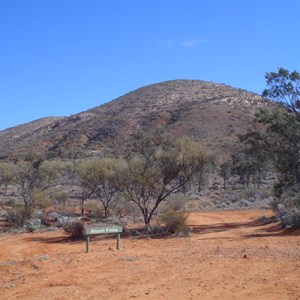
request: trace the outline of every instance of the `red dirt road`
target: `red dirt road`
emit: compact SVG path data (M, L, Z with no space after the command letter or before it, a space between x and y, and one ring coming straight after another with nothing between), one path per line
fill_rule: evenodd
M92 240L89 253L85 253L85 242L67 242L63 231L19 234L0 234L0 299L173 299L300 299L300 232L284 233L276 223L265 225L258 221L261 216L271 214L266 211L234 211L232 212L207 212L191 213L188 223L194 227L194 233L188 237L171 237L158 239L135 237L121 238L121 251L115 250L115 238L97 238Z

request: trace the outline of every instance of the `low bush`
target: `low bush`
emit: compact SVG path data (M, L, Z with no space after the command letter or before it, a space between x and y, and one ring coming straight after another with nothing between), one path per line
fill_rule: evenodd
M44 193L40 192L35 192L33 195L33 200L36 208L43 209L51 206L52 205L52 201L49 196Z
M171 209L161 213L160 217L161 221L165 224L166 229L171 233L182 233L187 234L188 231L187 226L187 222L188 214L184 211L176 211Z
M28 209L27 209L26 213L25 210L24 205L20 204L15 204L11 209L7 210L7 222L14 226L23 226L24 222L26 219L30 218L32 211Z
M300 228L300 209L294 209L292 212L291 217L291 221L293 229L294 228Z
M65 205L66 203L67 198L68 200L69 195L66 191L60 190L55 190L50 194L51 198L59 204L61 205Z
M85 209L88 213L89 217L96 220L96 221L100 221L103 217L104 216L104 212L103 208L98 205L99 204L93 203L88 203L85 205Z
M255 187L248 187L239 192L239 198L241 198L248 199L255 196L256 194L257 196L257 188Z
M12 224L13 225L21 226L23 221L23 218L24 210L20 209L12 209L7 211L7 219L8 223Z
M84 235L84 226L82 222L78 220L74 220L76 221L67 222L63 227L64 231L68 234L73 238L75 239L79 239L83 237Z

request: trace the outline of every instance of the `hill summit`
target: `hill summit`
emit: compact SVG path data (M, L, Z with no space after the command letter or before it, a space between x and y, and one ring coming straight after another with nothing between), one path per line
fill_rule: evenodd
M141 130L148 131L159 128L164 131L175 136L186 135L193 136L207 147L219 153L229 153L237 140L237 134L244 133L247 129L255 127L254 114L258 108L270 106L270 103L258 95L244 90L230 87L226 85L196 80L173 80L146 86L126 94L110 102L69 117L49 117L0 131L0 158L6 158L25 155L29 150L49 155L66 157L78 150L85 155L104 155L115 151L130 142L131 136Z

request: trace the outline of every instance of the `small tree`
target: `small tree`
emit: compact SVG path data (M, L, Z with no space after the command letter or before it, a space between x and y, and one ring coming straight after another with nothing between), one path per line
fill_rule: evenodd
M296 71L290 72L280 67L277 72L266 73L267 89L263 92L263 96L270 98L276 101L276 105L271 106L272 109L264 109L259 111L256 115L258 121L265 125L265 130L255 131L250 131L244 136L242 140L247 147L265 160L269 160L277 174L278 179L274 186L275 195L287 206L291 214L295 214L295 217L299 216L299 205L294 199L298 199L300 184L300 89L300 74Z
M142 213L145 225L150 230L150 222L160 204L170 195L176 193L197 173L199 169L208 163L208 154L202 150L199 144L187 137L182 138L175 141L158 136L151 136L142 134L136 138L133 153L127 158L127 164L120 173L119 180L119 188L127 200L136 204Z
M227 182L230 177L232 174L232 162L230 161L226 161L220 165L219 171L219 175L223 178L223 185L224 189L227 189Z
M278 175L278 181L274 187L276 196L281 196L284 191L293 188L297 188L300 184L300 91L300 74L296 71L290 72L280 67L277 72L270 72L265 75L268 88L263 92L263 96L270 98L278 102L277 106L273 105L272 109L265 109L258 111L256 115L258 122L263 123L267 129L259 131L250 131L245 135L241 137L241 140L250 151L247 151L260 157L260 162L264 162L269 159Z
M7 193L8 185L12 183L13 182L14 174L14 166L12 163L6 162L0 162L0 186L2 185L4 186L4 190L5 196Z
M202 164L200 165L196 175L197 181L197 189L198 193L202 191L207 183L208 181L207 175L209 167L210 159L209 154L207 157L207 160L203 160Z
M298 121L300 121L300 74L296 70L291 72L283 68L279 68L277 72L267 72L265 76L266 82L268 88L263 91L262 96L270 98L284 104L291 112L293 112Z
M56 162L43 161L43 159L39 157L30 157L27 161L23 161L16 164L15 168L14 181L17 187L24 204L24 210L22 218L22 225L26 219L30 217L31 211L35 204L36 195L39 195L49 189L57 184L57 181L61 178L62 174L63 167L60 163Z
M77 168L77 174L79 175L81 188L82 188L81 207L83 214L83 209L84 201L89 198L93 194L97 196L103 207L105 217L109 217L109 209L113 207L116 200L117 193L118 191L116 187L117 173L119 167L122 162L116 159L103 159L99 160L88 161L83 163Z

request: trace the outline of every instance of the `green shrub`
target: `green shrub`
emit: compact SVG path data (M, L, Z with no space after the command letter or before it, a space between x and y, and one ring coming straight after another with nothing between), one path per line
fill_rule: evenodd
M52 201L45 193L41 192L35 192L32 197L33 199L34 205L36 208L43 209L52 206Z
M298 193L297 193L293 200L293 204L297 207L300 208L300 194Z
M177 211L183 210L187 205L188 201L186 197L182 194L176 194L171 196L168 199L162 203L159 209L159 213L162 214L165 212L170 210Z
M171 233L184 233L186 234L188 232L187 227L187 222L188 214L184 211L176 211L171 209L161 213L160 217L161 221L165 224L166 229Z
M73 217L77 217L81 216L81 212L80 211L77 207L73 206L66 205L62 205L57 207L53 210L52 210L48 212L54 211L58 213L63 216Z
M7 211L7 221L13 225L22 226L24 211L24 209L12 209Z
M75 221L67 222L63 227L64 231L68 234L73 238L75 239L79 239L83 237L84 235L84 226L82 222L77 220Z
M85 209L87 210L90 217L90 218L98 220L100 220L102 219L104 215L104 211L102 207L95 203L88 203L85 205Z
M25 220L29 218L30 218L32 211L31 209L27 209L27 211L25 211L24 205L20 204L15 204L11 209L7 211L8 217L7 216L7 221L11 224L15 226L23 226Z
M187 202L187 200L185 196L181 194L177 194L169 198L166 202L166 203L170 208L170 209L175 211L179 211L183 209Z
M257 196L257 188L255 187L248 187L246 188L239 193L239 197L242 198L248 199L255 196L256 194Z
M131 216L138 216L140 215L140 211L136 204L135 204L132 202L127 201L124 199L121 198L117 200L113 208L113 213L115 216L122 217L130 215Z
M292 225L293 228L300 228L300 210L294 210L291 215Z
M68 192L61 190L54 190L51 194L51 198L56 201L61 205L65 205L66 204L66 200L67 200L69 196Z

